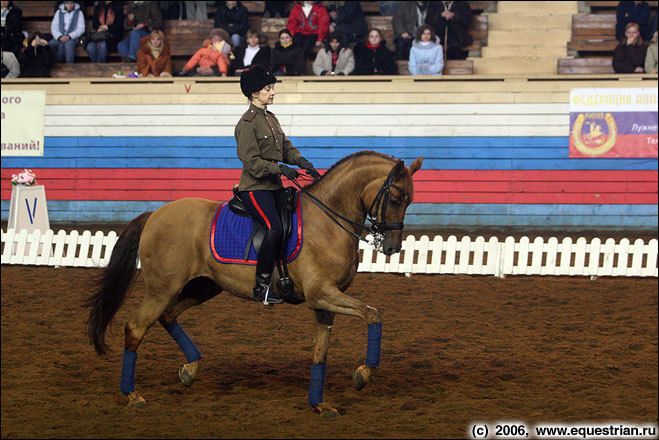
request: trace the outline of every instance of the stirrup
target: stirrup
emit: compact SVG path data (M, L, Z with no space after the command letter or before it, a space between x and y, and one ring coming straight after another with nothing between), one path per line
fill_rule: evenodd
M256 301L261 302L265 305L271 305L284 303L283 299L269 297L269 295L271 291L272 290L268 287L262 299L260 296L259 297L255 291L253 295L253 300Z

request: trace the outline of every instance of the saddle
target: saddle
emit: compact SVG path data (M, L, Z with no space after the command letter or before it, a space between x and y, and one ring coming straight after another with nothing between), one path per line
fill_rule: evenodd
M276 193L275 202L282 225L282 234L281 255L275 256L276 263L280 278L277 282L282 299L289 303L298 304L302 302L297 296L294 291L292 282L288 274L286 258L286 243L288 243L293 227L292 216L297 208L297 203L298 191L292 187L288 187ZM245 206L238 193L238 185L233 186L233 197L229 200L228 205L231 211L240 216L245 217L252 218L252 233L247 241L244 253L244 260L247 260L252 245L258 255L266 232L266 228L258 221L254 219L250 212Z

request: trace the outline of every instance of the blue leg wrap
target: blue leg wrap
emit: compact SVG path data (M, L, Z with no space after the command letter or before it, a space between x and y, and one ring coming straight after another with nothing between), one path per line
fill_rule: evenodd
M131 350L125 349L124 352L121 380L120 387L122 393L127 395L128 394L135 391L134 382L135 364L136 366L137 353Z
M320 364L312 363L311 376L309 391L309 402L312 407L323 402L323 392L326 374L326 364Z
M380 358L381 345L382 327L382 323L368 324L368 343L367 348L366 361L365 365L371 367L375 367L379 366Z
M201 359L201 354L194 343L184 331L177 321L167 325L165 328L170 335L175 340L186 356L188 363L191 363L200 359Z

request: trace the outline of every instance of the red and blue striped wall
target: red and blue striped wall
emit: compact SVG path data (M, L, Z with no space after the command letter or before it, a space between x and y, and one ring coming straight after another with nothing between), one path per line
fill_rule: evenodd
M510 136L504 137L290 137L294 144L319 169L324 170L343 157L361 150L373 150L404 159L408 165L418 156L425 157L423 168L415 176L415 197L405 220L407 225L429 227L516 227L657 229L657 159L568 159L568 137ZM2 220L7 219L11 194L10 175L24 168L31 168L46 187L50 222L126 222L143 212L156 209L167 202L191 196L227 201L233 185L238 181L241 164L236 155L234 137L51 137L45 137L45 155L41 157L3 157L2 162Z

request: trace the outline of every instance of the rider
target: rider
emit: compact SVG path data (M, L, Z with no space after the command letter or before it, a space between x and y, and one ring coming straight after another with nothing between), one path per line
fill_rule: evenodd
M253 300L276 304L284 302L271 291L271 279L276 257L280 254L282 243L282 227L275 202L277 193L283 190L281 175L293 180L299 176L299 172L283 163L297 165L315 180L321 176L310 162L305 159L287 138L274 114L267 110L267 106L273 103L276 78L262 66L258 65L242 72L240 82L241 90L250 102L249 108L242 116L235 129L238 156L243 163L243 167L238 187L241 199L252 214L267 230L259 252L256 268L256 281L253 293Z

